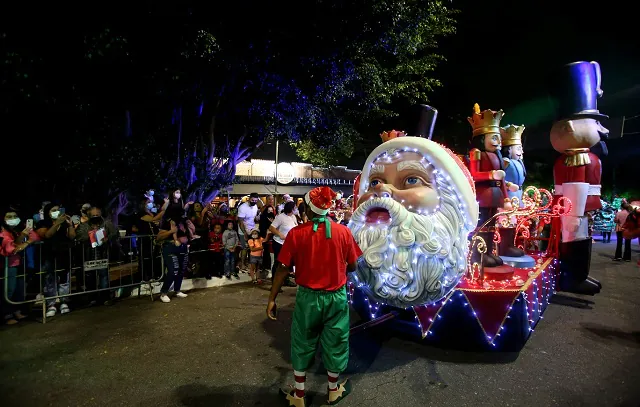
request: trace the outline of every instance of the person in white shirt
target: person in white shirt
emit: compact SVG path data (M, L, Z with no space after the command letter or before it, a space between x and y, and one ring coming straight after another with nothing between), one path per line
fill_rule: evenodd
M283 200L283 202L278 205L277 208L277 213L279 214L283 212L284 205L288 202L293 201L293 198L288 194L284 194L282 198Z
M242 248L240 255L240 268L244 270L248 269L247 248L247 240L250 235L250 231L254 229L257 221L259 220L257 203L259 199L258 193L251 193L248 201L240 205L238 209L238 232L240 244Z
M285 203L282 213L276 216L269 228L269 232L273 235L273 245L274 259L277 259L286 237L290 230L297 226L298 222L294 212L295 204L292 200ZM278 262L274 260L272 268L272 279L275 274ZM284 282L286 286L295 286L295 284L288 279Z

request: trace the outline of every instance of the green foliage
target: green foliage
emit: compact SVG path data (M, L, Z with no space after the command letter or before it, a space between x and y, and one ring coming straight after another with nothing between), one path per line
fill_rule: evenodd
M350 155L368 123L396 116L393 106L428 102L428 93L441 84L432 76L437 64L444 59L435 52L438 38L454 33L454 10L449 9L440 1L420 1L414 0L396 1L378 0L370 1L362 0L351 2L316 2L313 14L321 16L322 22L315 26L311 34L324 44L336 44L327 63L345 67L342 78L337 80L315 99L324 117L334 118L332 125L317 132L308 132L303 142L294 144L301 158L322 165L333 164ZM307 38L309 44L315 44L314 38Z
M5 79L0 85L3 133L20 135L12 139L14 152L34 147L29 140L42 139L36 148L45 155L46 170L32 178L48 191L62 197L101 196L95 199L105 201L101 189L111 196L124 189L140 191L151 186L177 184L199 198L209 196L233 179L235 165L264 140L280 139L294 145L302 159L320 165L335 164L352 153L364 128L371 122L396 115L395 105L428 101L428 93L439 84L432 71L442 59L436 52L437 39L453 33L453 12L442 1L392 0L314 0L303 4L288 0L277 2L193 2L185 4L113 2L94 24L57 29L58 16L74 12L72 5L57 5L48 11L50 17L36 27L9 27L0 39L6 51L0 60ZM122 23L123 9L130 16Z

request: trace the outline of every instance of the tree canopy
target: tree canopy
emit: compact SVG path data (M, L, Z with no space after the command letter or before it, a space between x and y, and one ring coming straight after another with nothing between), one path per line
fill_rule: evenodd
M13 4L12 15L32 15L32 22L16 21L0 30L3 48L1 93L2 129L19 155L35 152L37 175L29 176L30 188L67 198L85 194L103 200L131 187L142 188L153 185L180 185L196 198L205 200L234 178L236 162L247 158L253 149L265 140L287 140L303 159L319 165L333 164L350 155L368 122L395 115L394 105L428 101L428 93L440 83L432 74L442 57L436 52L438 38L454 33L454 12L442 1L345 0L296 2L287 0L276 2L184 2L166 3L114 1L98 13L65 4L45 5L26 13L26 5Z

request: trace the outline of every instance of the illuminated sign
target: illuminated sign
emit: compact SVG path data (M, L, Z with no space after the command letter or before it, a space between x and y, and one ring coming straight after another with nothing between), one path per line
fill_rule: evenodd
M294 170L293 166L289 163L279 163L277 166L277 182L283 184L288 184L293 181L295 177Z

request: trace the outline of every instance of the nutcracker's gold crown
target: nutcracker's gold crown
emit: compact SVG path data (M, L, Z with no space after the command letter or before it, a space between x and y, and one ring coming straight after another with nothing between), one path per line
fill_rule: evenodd
M380 134L380 136L383 142L385 142L398 137L404 137L407 135L404 132L395 130L390 130L392 131L385 131Z
M522 134L525 129L525 125L517 126L511 124L501 128L502 147L506 147L514 145L522 145L522 139L521 141Z
M468 120L472 127L473 131L473 137L488 134L500 134L500 122L505 113L501 110L497 111L488 110L480 111L480 106L476 103L474 106L474 111L472 117L469 117Z

